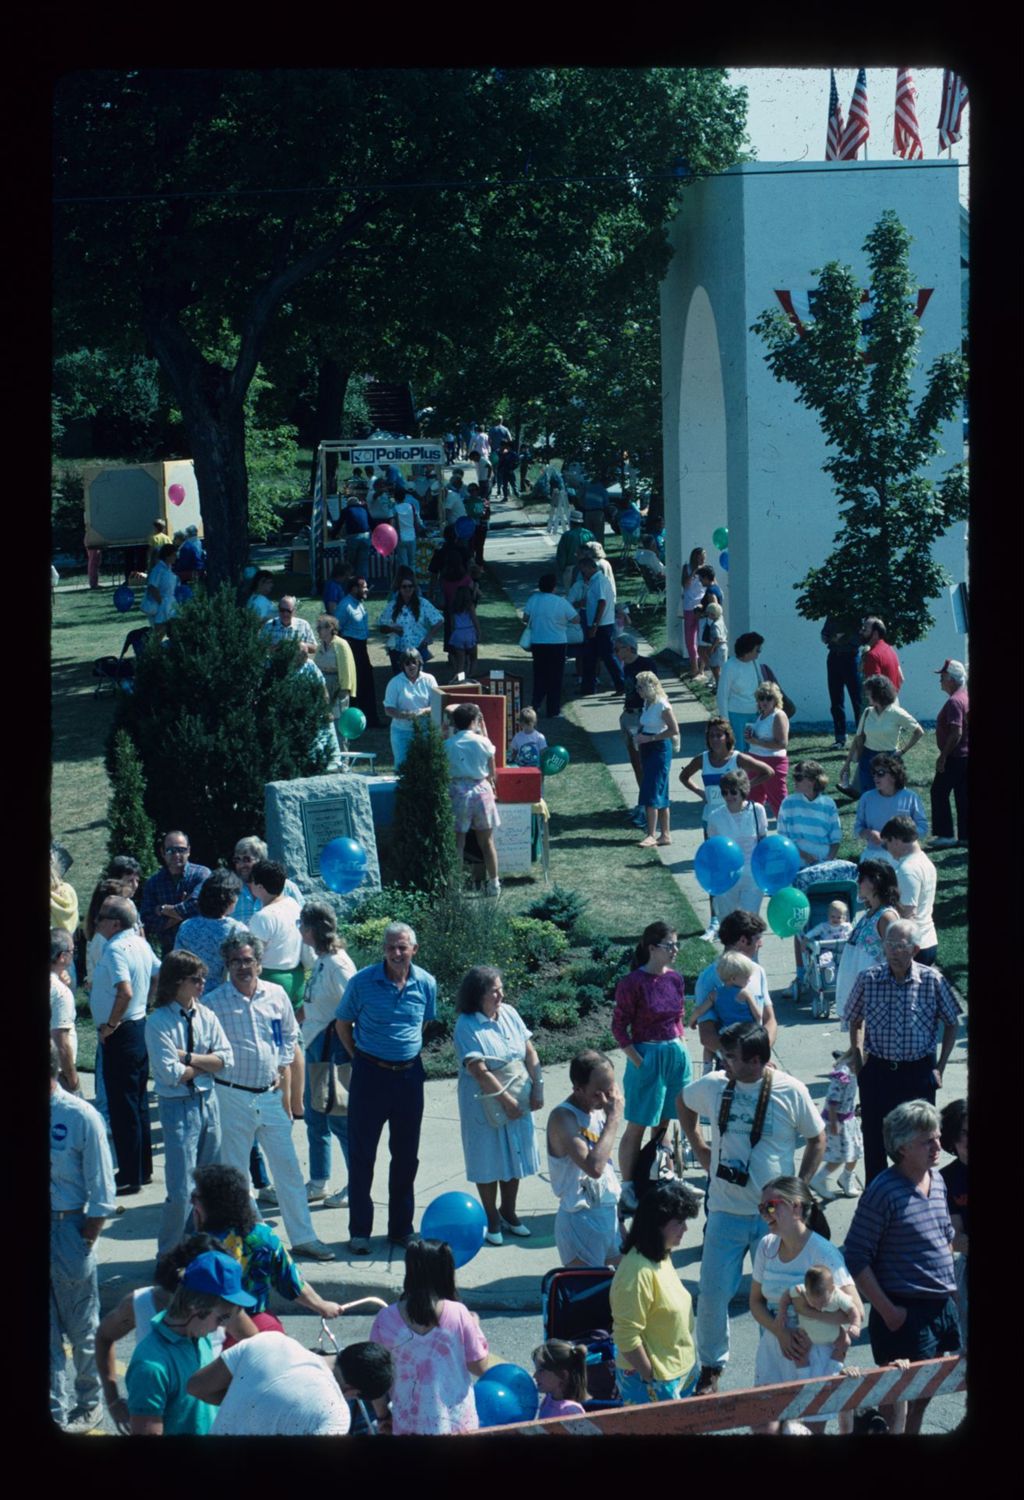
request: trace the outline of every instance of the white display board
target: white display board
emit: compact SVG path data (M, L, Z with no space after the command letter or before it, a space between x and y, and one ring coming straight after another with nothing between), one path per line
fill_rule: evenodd
M502 824L493 832L498 856L499 875L531 873L533 863L531 853L532 805L527 803L502 803L497 806Z

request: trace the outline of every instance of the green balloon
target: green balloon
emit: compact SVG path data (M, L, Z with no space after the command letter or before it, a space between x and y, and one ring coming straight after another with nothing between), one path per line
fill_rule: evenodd
M712 541L715 547L720 551L728 548L729 538L729 530L725 527L718 527L713 533Z
M562 746L548 746L541 754L539 764L543 775L556 775L563 771L569 764L570 760L569 752Z
M810 905L807 895L792 886L788 886L775 893L770 900L767 913L769 925L774 933L781 938L797 935L806 927L810 913Z
M358 707L350 706L341 713L338 720L338 727L342 737L348 740L356 738L365 730L367 721L363 712Z

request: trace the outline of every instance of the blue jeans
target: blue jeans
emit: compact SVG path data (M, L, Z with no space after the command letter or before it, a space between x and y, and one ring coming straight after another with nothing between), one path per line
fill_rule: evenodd
M415 1204L415 1179L418 1168L418 1148L424 1101L424 1070L420 1057L409 1067L395 1072L355 1054L350 1089L349 1134L349 1208L351 1237L368 1238L372 1232L373 1218L372 1187L376 1155L384 1125L388 1124L390 1152L388 1234L393 1239L412 1233Z
M80 1213L67 1218L51 1220L50 1245L50 1304L49 1359L50 1415L55 1422L64 1423L69 1413L65 1375L64 1337L70 1342L75 1370L75 1404L88 1408L100 1404L102 1390L95 1357L95 1335L99 1320L99 1300L95 1254L81 1237L86 1215Z
M216 1163L220 1158L221 1136L219 1106L214 1087L187 1098L157 1097L157 1108L163 1134L166 1196L158 1232L157 1247L158 1256L175 1247L182 1239L191 1209L190 1200L193 1173L197 1167Z
M345 552L346 560L353 568L356 576L365 576L369 561L371 542L369 533L346 536L345 545Z
M728 718L735 736L737 750L746 751L746 742L743 731L745 725L754 723L758 717L756 713L739 713L729 712Z
M881 752L865 749L861 752L858 765L858 780L859 790L862 794L875 788L872 772L872 766L875 756Z
M748 1250L752 1258L757 1244L767 1231L759 1215L738 1215L712 1210L708 1214L702 1257L696 1324L696 1339L701 1366L722 1367L729 1358L729 1303L741 1284L744 1258Z
M331 1168L331 1137L337 1138L347 1170L349 1162L349 1120L347 1115L331 1115L312 1110L309 1062L323 1059L323 1032L306 1048L306 1068L304 1098L304 1117L309 1147L309 1182L326 1185L329 1180ZM344 1061L348 1058L332 1025L330 1029L331 1041L328 1057L331 1061Z

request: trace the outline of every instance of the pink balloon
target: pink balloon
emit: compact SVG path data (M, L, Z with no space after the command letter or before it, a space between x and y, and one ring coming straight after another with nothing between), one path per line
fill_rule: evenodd
M371 537L372 545L379 555L386 557L395 551L398 544L398 535L394 527L387 523L381 523L373 531Z
M176 506L180 506L184 501L186 497L186 492L183 486L179 483L175 483L169 486L168 495L170 502Z

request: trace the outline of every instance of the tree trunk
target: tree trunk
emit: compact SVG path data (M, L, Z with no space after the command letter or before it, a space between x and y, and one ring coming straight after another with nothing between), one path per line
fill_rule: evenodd
M192 401L182 403L183 416L190 443L203 515L209 586L214 590L223 582L239 583L249 555L248 514L248 480L245 457L245 428L242 408L236 401L211 402L200 393Z
M342 431L344 403L351 371L334 358L325 356L319 363L317 377L317 395L313 426L313 452L310 474L310 494L312 494L317 470L317 449L320 441L350 436Z

